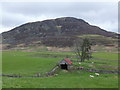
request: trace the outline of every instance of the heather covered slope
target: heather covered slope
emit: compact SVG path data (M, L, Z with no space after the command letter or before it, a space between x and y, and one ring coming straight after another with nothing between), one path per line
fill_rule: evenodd
M59 44L67 43L64 45L62 45L62 47L66 46L73 45L73 43L72 41L76 40L77 37L81 35L90 35L88 34L97 35L101 35L107 37L117 38L117 34L112 32L109 32L100 28L96 26L91 25L85 21L84 20L71 17L64 17L62 18L52 19L48 20L33 22L24 24L13 29L7 32L3 32L2 34L3 38L2 37L3 44L11 44L9 45L14 46L20 44L25 44L27 45L32 43L36 41L39 41L39 44L47 44L51 46L52 46L47 40L51 41L53 42L58 41L57 45L54 46L59 46Z

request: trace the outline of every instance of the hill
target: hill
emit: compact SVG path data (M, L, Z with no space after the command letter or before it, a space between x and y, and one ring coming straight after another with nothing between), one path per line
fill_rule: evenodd
M22 44L24 44L24 46L32 44L46 45L49 46L63 47L68 46L73 46L75 39L80 37L77 36L88 35L101 35L101 36L114 38L114 39L118 37L118 34L104 30L99 27L91 25L85 21L81 19L79 19L72 17L61 17L63 18L59 18L47 20L34 22L24 24L13 29L7 32L4 32L0 35L2 35L2 43L5 44L9 44L9 48L14 47L17 45Z

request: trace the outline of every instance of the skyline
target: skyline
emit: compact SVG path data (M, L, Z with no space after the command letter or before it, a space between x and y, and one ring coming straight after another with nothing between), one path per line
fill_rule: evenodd
M91 25L94 25L99 27L105 30L114 32L118 32L118 3L116 2L80 2L4 2L1 4L2 10L1 9L2 15L2 22L0 25L2 28L1 30L0 28L0 33L6 31L8 31L16 27L26 23L31 22L42 21L48 19L53 19L63 17L73 17L85 20L87 22Z

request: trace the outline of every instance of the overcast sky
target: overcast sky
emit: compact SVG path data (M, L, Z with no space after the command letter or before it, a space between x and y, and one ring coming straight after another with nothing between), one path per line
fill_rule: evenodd
M21 25L28 22L41 21L47 19L52 19L62 17L74 17L78 18L83 19L87 22L92 25L95 25L100 27L103 29L108 30L106 31L118 32L118 2L4 2L0 4L0 9L1 7L0 13L2 13L2 15L0 17L2 19L2 23L0 23L0 27L3 27L1 28L0 29L0 33L6 31L10 30L17 26Z

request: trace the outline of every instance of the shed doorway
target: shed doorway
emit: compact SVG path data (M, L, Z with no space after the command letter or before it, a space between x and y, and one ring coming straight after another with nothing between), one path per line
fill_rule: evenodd
M66 63L65 64L61 64L61 69L69 70L68 69L68 67Z

